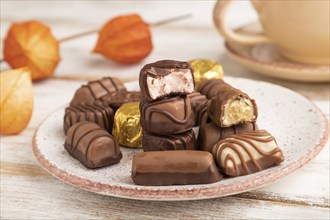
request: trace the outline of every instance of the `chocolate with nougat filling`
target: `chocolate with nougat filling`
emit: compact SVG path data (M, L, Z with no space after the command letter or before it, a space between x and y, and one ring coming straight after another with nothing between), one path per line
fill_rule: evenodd
M118 162L122 159L122 154L116 141L106 130L102 128L98 125L92 122L87 121L83 121L75 124L68 130L67 136L64 145L69 154L78 160L86 167L91 169L98 168L110 165Z
M222 127L229 127L234 125L241 124L247 122L256 122L258 115L257 106L255 100L250 98L246 93L244 93L240 90L235 88L224 82L219 81L217 84L218 89L218 93L211 98L207 110L211 119L217 124Z
M131 176L134 183L138 185L150 185L157 186L176 185L199 184L204 184L213 183L221 180L223 177L219 172L216 166L211 153L203 151L187 150L180 150L176 151L155 151L138 153L133 157L132 168L132 172Z
M163 60L148 64L141 69L139 79L139 83L143 98L149 101L161 98L169 95L188 94L194 92L194 84L193 69L189 63L180 61L170 60Z

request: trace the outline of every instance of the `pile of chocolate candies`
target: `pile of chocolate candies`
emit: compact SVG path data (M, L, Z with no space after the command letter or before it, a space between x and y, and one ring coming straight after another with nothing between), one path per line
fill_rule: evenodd
M64 122L64 131L67 136L64 145L68 152L88 168L98 168L120 162L122 156L119 145L134 148L143 148L143 152L136 153L133 158L131 176L134 183L140 185L176 185L213 183L221 180L225 176L239 176L254 173L280 163L284 161L284 157L273 136L265 130L259 130L256 122L258 115L256 102L247 94L223 81L223 72L221 67L217 62L210 60L193 60L189 62L185 62L170 60L162 60L144 66L140 72L139 83L141 91L127 91L123 83L119 79L107 77L96 81L91 81L77 90L69 106L65 111Z

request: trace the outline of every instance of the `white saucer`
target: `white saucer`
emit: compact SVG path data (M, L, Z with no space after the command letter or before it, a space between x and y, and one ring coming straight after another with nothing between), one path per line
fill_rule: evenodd
M281 55L276 47L270 44L259 44L251 46L243 46L232 43L225 41L225 47L230 57L246 67L260 74L277 78L295 81L308 82L330 82L330 65L312 65L299 63L289 60ZM251 24L240 28L236 30L236 32L253 33L262 31L258 24Z

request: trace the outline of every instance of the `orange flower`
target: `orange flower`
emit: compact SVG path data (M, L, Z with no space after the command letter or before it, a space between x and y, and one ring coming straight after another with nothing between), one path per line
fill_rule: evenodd
M49 28L44 24L38 21L29 21L25 22L19 23L14 23L10 28L5 40L4 45L4 58L7 63L9 63L12 68L17 68L21 67L28 66L32 72L32 79L34 80L43 79L51 76L57 65L60 59L59 54L59 44L52 34Z
M0 99L0 117L1 121L0 126L0 133L7 134L14 134L18 133L24 129L27 125L30 120L33 108L33 98L31 76L31 71L27 68L22 68L18 69L10 70L0 73L0 90L1 94Z
M98 40L94 52L99 53L112 60L121 63L134 63L138 62L146 57L151 51L153 46L152 45L151 34L148 25L144 22L140 16L135 14L130 14L132 15L120 16L115 18L106 23L100 31Z

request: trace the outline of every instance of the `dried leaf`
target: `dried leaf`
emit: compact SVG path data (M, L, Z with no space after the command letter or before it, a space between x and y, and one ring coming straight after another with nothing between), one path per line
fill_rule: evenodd
M55 69L60 59L59 54L59 43L52 34L49 28L44 24L38 21L26 21L28 22L16 23L11 26L4 42L4 58L8 64L9 63L12 68L17 68L27 66L32 72L32 79L34 80L43 79L51 76Z
M138 62L146 57L151 51L153 46L152 45L151 34L148 25L144 22L140 16L135 14L130 14L132 15L120 16L115 18L107 22L102 28L99 33L99 37L94 52L99 53L103 55L111 60L121 63L134 63Z
M0 73L0 90L1 94L0 99L0 116L1 120L0 129L0 133L7 134L14 134L18 133L24 129L27 125L31 117L32 112L33 108L33 99L32 88L31 73L28 68L22 68L18 69L10 70Z

